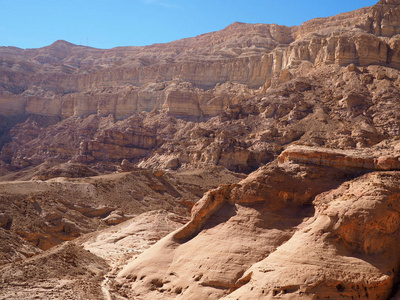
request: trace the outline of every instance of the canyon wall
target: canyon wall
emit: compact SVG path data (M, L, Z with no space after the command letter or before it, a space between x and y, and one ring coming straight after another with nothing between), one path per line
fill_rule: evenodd
M396 1L380 1L376 6L328 18L312 20L296 27L289 27L274 25L234 23L223 30L166 44L157 44L145 47L124 47L105 50L77 46L60 40L45 48L24 50L8 47L0 49L0 56L4 56L0 69L0 114L25 114L56 115L66 117L93 114L105 115L112 114L118 119L125 118L135 112L165 109L173 114L196 117L217 115L234 102L229 96L222 101L215 91L217 85L229 82L242 85L247 88L256 90L268 83L271 78L281 76L284 72L283 80L298 70L303 63L310 63L316 66L322 64L337 64L342 66L353 64L364 66L375 64L396 68L400 66L400 41L396 34L400 32L400 11Z

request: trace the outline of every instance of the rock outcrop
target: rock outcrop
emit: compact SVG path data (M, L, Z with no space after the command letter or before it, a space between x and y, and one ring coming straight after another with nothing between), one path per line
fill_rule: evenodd
M0 264L13 262L19 259L29 257L63 242L72 240L86 233L94 231L100 228L121 223L134 216L148 211L161 209L177 213L181 218L185 218L189 210L205 191L221 183L232 183L240 180L240 176L223 170L209 170L183 174L140 170L124 173L87 177L97 173L87 167L75 164L56 166L52 166L48 163L31 173L29 178L27 173L22 179L37 179L29 181L0 182L0 233L3 237Z
M399 236L399 212L397 207L398 193L398 172L388 173L383 172L365 175L328 193L320 195L313 202L316 210L314 216L305 222L293 236L273 253L248 269L238 281L240 286L237 290L229 295L226 299L246 299L250 293L256 297L278 297L282 299L299 298L321 298L332 297L337 299L356 298L386 299L390 296L395 280L395 275L398 271L399 259L394 253L399 252L395 236ZM377 191L375 184L381 186Z
M274 25L234 23L221 31L177 41L164 45L158 44L145 47L125 47L103 50L74 45L64 41L58 41L48 47L24 50L5 46L0 49L2 59L0 85L0 114L35 114L67 117L94 114L104 115L113 114L119 119L127 117L136 112L165 108L173 114L196 117L218 115L230 104L234 104L234 97L219 95L217 85L230 82L254 89L261 87L270 79L292 69L297 69L302 63L347 65L353 63L363 66L374 64L399 67L398 51L399 16L397 3L381 1L373 7L324 19L316 19L295 27L289 27Z
M381 0L376 5L331 17L312 20L296 27L235 23L220 31L174 42L143 47L124 47L105 50L77 46L61 40L39 50L0 47L0 299L38 298L133 299L387 299L399 295L400 175L400 78L400 0Z
M229 88L235 97L235 104L230 104L219 116L211 118L196 118L172 115L167 111L156 110L134 114L124 120L118 120L112 115L105 116L95 115L65 118L33 115L3 134L4 143L0 157L10 168L23 168L40 164L47 160L65 163L70 160L87 164L101 172L101 164L109 164L109 170L116 170L123 160L148 168L183 168L221 165L231 170L248 173L273 160L289 144L329 147L338 149L367 148L386 140L390 141L398 136L400 114L391 108L398 104L400 83L397 69L373 65L361 69L353 64L347 67L324 65L316 69L305 67L293 72L293 78L283 84L277 79L271 80L269 88L253 95L248 91L247 97L242 97L242 86L227 83L217 87L222 92ZM222 99L233 99L229 95Z
M98 170L116 170L123 160L141 167L171 169L220 165L234 171L249 173L278 156L286 145L293 143L336 148L368 147L399 135L397 113L389 109L398 103L399 76L397 69L400 65L397 29L397 3L381 1L374 6L328 18L312 20L296 27L272 25L235 23L220 31L161 45L142 47L125 47L103 50L73 45L64 41L58 41L48 47L24 50L10 47L1 47L0 112L26 122L1 133L2 148L0 156L7 170L26 168L51 160L63 163L71 161L88 164Z
M277 161L282 164L287 162L311 164L337 169L350 170L358 169L361 171L369 171L400 170L400 157L398 152L400 144L396 143L390 147L387 146L382 151L373 151L374 149L378 150L380 146L379 144L372 148L360 150L349 150L327 149L311 147L297 146L290 147L281 153Z
M286 162L280 166L270 165L257 171L238 184L220 187L207 193L193 208L191 221L163 239L127 266L118 276L116 293L120 292L131 297L142 295L154 299L185 299L195 297L214 299L248 299L249 295L253 298L308 299L330 297L339 299L354 298L384 299L389 297L395 284L399 263L397 237L400 233L400 212L398 208L399 171L370 173L359 177L359 166L346 165L344 172L315 161L314 156L310 155L310 165L298 165ZM347 181L351 176L357 176L355 180ZM327 156L333 153L328 151Z
M244 280L238 281L249 267L272 253L285 242L291 238L295 230L304 219L313 216L311 201L315 195L336 185L350 174L334 172L330 174L329 169L291 165L284 168L271 165L261 169L236 185L222 186L207 193L193 208L191 221L181 228L167 236L130 264L118 275L118 283L123 285L123 291L131 297L143 294L152 299L187 298L198 297L203 298L218 299L236 289Z

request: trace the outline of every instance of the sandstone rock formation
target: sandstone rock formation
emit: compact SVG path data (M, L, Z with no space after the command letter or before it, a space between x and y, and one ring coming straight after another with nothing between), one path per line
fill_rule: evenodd
M291 239L266 258L255 264L238 280L239 288L225 299L246 299L250 292L254 297L275 296L282 299L301 298L316 298L357 299L389 299L398 269L398 245L395 241L399 233L399 211L392 201L397 202L398 172L388 173L370 173L327 193L318 196L313 202L316 210L314 216L303 223ZM380 185L379 189L375 189L375 184Z
M115 166L98 166L98 168L113 170L124 159L144 167L175 168L190 166L221 165L235 171L251 172L280 154L283 146L296 141L313 145L335 147L367 147L398 134L397 113L388 109L398 102L398 61L397 10L397 2L380 1L377 5L328 18L312 20L296 27L272 25L235 23L220 31L161 45L142 47L125 47L106 50L88 48L61 41L40 49L1 48L0 113L20 117L31 115L24 123L2 133L3 146L0 158L12 168L25 168L52 159L65 163L71 160L96 166L100 162L113 161ZM191 139L183 138L188 129Z
M223 30L169 43L142 47L123 47L106 50L83 47L60 41L40 49L0 47L0 299L71 299L323 299L397 299L400 292L399 248L400 118L400 60L399 49L400 17L398 0L381 0L376 5L331 17L315 19L294 27L260 24L234 23Z
M338 299L359 298L384 299L390 296L394 284L399 262L397 238L399 234L400 216L397 203L399 172L370 173L347 182L349 177L357 175L357 168L347 167L345 172L318 166L296 165L285 163L279 167L271 165L261 169L236 185L223 186L206 194L193 208L191 221L181 228L167 236L127 266L118 276L117 281L123 294L133 297L144 295L146 299L186 299L196 297L211 299L246 299L250 298L309 299L330 297ZM313 164L314 158L311 154L309 163ZM345 183L334 189L341 181Z
M229 82L254 88L260 87L283 70L297 68L300 63L347 65L353 63L364 65L378 64L397 67L399 22L398 3L380 1L376 6L329 18L313 20L296 27L288 27L275 25L235 23L220 31L178 41L163 45L158 44L145 47L125 47L103 50L74 45L64 41L58 41L48 47L24 50L11 47L2 47L0 53L2 58L0 88L1 93L0 110L1 114L33 114L69 117L91 114L107 115L112 114L120 120L138 111L164 108L176 115L205 116L215 116L224 110L236 98L227 91L221 94L217 85Z
M296 228L304 219L312 216L313 210L310 201L318 193L338 184L346 174L330 173L328 169L293 165L281 167L271 165L257 171L237 185L224 186L206 193L193 209L191 221L162 240L125 268L119 275L119 283L126 288L131 288L129 296L134 297L142 293L153 299L180 298L185 299L195 297L217 299L236 289L237 281L250 266L267 256L292 237Z
M3 237L0 264L11 262L34 255L42 250L46 250L64 241L69 241L89 232L112 225L121 223L143 212L160 209L177 213L183 218L187 215L193 204L205 191L221 183L230 183L239 181L241 177L226 171L209 170L187 173L152 172L144 170L86 178L74 178L78 174L73 172L71 177L67 178L58 177L45 181L38 180L24 181L11 181L0 182L0 233ZM44 179L49 177L59 170L53 167L44 172L41 168L31 173L31 177Z
M296 146L292 146L283 151L278 158L278 163L292 162L318 165L337 169L350 170L370 171L377 170L381 171L386 170L400 170L400 165L398 149L400 145L396 143L389 145L386 143L385 147L380 152L379 149L382 145L378 144L371 148L359 150L349 150L327 149L315 147Z

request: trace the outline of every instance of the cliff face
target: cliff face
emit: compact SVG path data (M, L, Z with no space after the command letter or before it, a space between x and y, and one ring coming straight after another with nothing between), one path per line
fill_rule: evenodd
M220 31L174 42L143 47L124 47L106 50L78 46L62 41L40 49L0 48L0 182L0 265L1 299L32 298L52 298L57 292L60 298L114 299L384 299L399 299L400 171L400 40L400 0L381 0L374 6L328 18L311 20L297 27L235 23ZM58 247L53 247L63 241L71 241Z
M215 89L217 84L231 82L257 89L283 70L297 69L302 63L347 65L353 63L364 66L375 64L398 67L400 62L398 34L399 8L395 2L381 2L375 6L329 18L312 20L297 27L289 27L274 25L235 23L220 31L165 44L160 44L144 47L126 47L103 50L73 45L64 41L58 41L48 47L23 50L9 47L0 49L1 64L0 93L0 114L27 114L56 115L64 117L97 114L103 115L114 114L119 120L141 110L166 109L175 115L196 116L216 116L232 102L221 100ZM187 91L186 84L191 85L191 89ZM177 98L186 100L180 102Z
M231 169L248 172L269 161L282 150L283 146L302 137L307 143L340 147L372 145L396 134L396 117L389 117L389 122L385 121L386 109L398 101L394 94L399 84L397 71L400 61L400 44L396 31L398 3L381 1L375 6L328 18L312 20L294 28L275 25L234 23L223 30L165 44L157 44L145 47L124 47L104 50L78 46L62 41L40 49L0 48L1 67L0 90L0 114L17 117L32 115L27 122L4 134L3 140L8 142L2 150L1 159L14 167L24 167L55 158L64 162L73 159L79 162L94 163L110 159L114 161L150 159L140 162L143 167L166 167L173 160L175 167L192 165L219 164ZM35 118L64 119L60 124L35 122ZM364 129L344 128L358 117ZM179 121L173 117L189 121L205 121L204 126ZM184 130L189 130L190 139L182 138ZM121 125L112 125L121 119ZM331 121L323 121L328 115ZM115 130L125 132L116 135ZM152 121L162 127L153 126Z

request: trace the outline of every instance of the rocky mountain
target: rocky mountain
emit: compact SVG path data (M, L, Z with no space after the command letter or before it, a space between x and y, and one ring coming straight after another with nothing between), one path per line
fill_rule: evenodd
M365 299L400 299L400 267L399 245L400 225L399 173L400 169L400 52L400 0L380 0L376 5L331 17L315 19L294 27L276 25L234 23L223 30L173 42L142 47L123 47L105 50L74 45L62 40L41 49L0 48L0 218L1 252L0 299L35 298L70 299Z
M64 163L70 160L91 164L128 161L148 167L182 166L221 165L235 171L249 172L270 161L280 153L285 145L303 138L303 142L332 147L370 146L396 134L396 115L386 118L381 115L397 113L386 109L396 102L398 57L399 53L396 19L398 9L396 3L380 1L376 6L324 19L311 20L296 28L275 25L235 23L220 31L166 44L158 44L146 47L126 47L103 50L79 46L61 41L40 49L1 48L0 111L5 116L3 123L15 125L17 119L20 123L11 129L11 125L3 129L1 159L13 169L39 164L52 158ZM389 98L382 102L377 99Z

